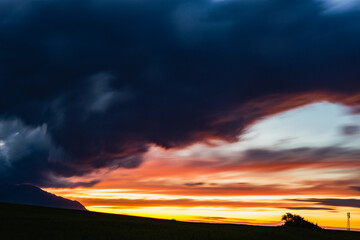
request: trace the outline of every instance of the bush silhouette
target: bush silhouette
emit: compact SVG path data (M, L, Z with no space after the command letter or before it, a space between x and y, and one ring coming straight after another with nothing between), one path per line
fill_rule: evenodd
M315 224L306 220L302 217L298 215L294 214L294 215L290 213L287 213L282 216L281 220L285 222L284 225L285 226L297 227L310 229L317 230L321 230L323 229L316 224Z

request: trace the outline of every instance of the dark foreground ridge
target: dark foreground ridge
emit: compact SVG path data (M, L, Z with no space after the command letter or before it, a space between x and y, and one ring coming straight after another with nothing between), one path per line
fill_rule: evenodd
M164 239L175 240L183 239L186 240L206 240L210 239L217 240L237 240L241 239L248 240L276 239L323 240L341 239L344 240L360 240L360 234L359 232L332 231L328 230L318 231L288 227L266 227L239 225L223 224L190 223L174 221L120 215L97 213L86 211L82 211L41 207L10 204L0 204L0 231L2 240L9 239L88 239L123 239L145 240L149 239L160 240Z
M87 210L82 204L77 201L74 201L54 195L39 188L31 185L23 184L16 185L4 184L0 184L0 202L7 203L12 203L19 204L40 206L58 208L62 208L78 210ZM1 240L1 234L0 237Z

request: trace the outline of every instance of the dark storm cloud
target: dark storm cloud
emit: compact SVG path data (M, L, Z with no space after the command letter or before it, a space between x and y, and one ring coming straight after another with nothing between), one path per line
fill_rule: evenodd
M49 185L49 179L83 175L100 168L137 167L141 162L141 156L147 149L150 143L169 148L182 146L211 137L232 140L242 132L245 126L264 116L322 99L352 104L357 101L356 97L344 99L359 92L360 37L359 10L329 12L321 2L313 0L208 1L202 0L154 0L122 1L102 0L84 1L57 0L47 1L24 0L4 1L0 3L0 105L1 121L21 121L23 128L34 129L45 126L41 136L28 151L23 150L16 161L10 157L2 160L1 169L6 169L3 181L36 183L41 186ZM2 148L8 148L6 140ZM10 149L19 149L13 145Z
M276 150L264 149L250 149L245 151L241 161L244 162L264 163L279 162L285 163L318 162L324 161L329 162L333 162L350 161L357 162L360 157L360 150L356 149L332 146L333 147L309 148L305 147L301 148L285 149Z
M355 134L359 133L359 127L354 125L346 125L348 126L343 126L342 130L342 134L348 136L357 135Z
M292 199L293 201L306 202L316 203L322 205L328 206L332 206L337 207L335 206L342 207L349 207L360 208L360 199L335 199L337 198L331 199L321 199L312 198L308 199Z
M294 210L330 210L328 211L332 210L336 210L332 208L316 207L287 207L287 209Z
M61 148L56 146L48 133L46 124L38 127L33 127L25 126L20 120L12 119L13 120L0 121L0 173L0 182L11 183L30 183L42 186L51 187L69 187L90 186L100 182L97 180L93 180L86 182L70 182L64 179L58 177L67 177L81 175L92 172L94 169L95 163L84 161L78 161L68 154ZM136 155L125 155L113 158L110 165L105 165L109 163L104 161L102 166L131 168L136 167L140 164L141 158Z
M356 191L359 191L360 193L360 186L353 186L349 188Z
M205 184L204 182L196 182L192 183L187 183L183 184L186 186L193 187L201 186Z

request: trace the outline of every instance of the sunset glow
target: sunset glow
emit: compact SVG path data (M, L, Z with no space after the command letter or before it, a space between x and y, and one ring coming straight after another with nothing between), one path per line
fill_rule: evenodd
M102 181L93 187L69 189L46 189L51 192L64 197L80 201L90 210L94 211L188 221L234 223L269 225L280 225L280 215L286 212L295 212L324 227L346 228L346 212L353 213L352 228L360 228L360 208L358 194L360 163L357 156L359 150L353 149L354 141L348 141L355 136L345 136L340 132L341 126L350 125L359 117L349 114L349 108L324 102L311 105L274 116L259 122L247 129L247 133L234 142L228 142L213 140L206 143L200 143L177 149L164 149L154 145L145 155L145 161L140 167L133 169L122 169L100 172L87 176L86 181L101 177ZM331 121L307 124L309 118L317 118L316 114L323 120L331 117ZM333 148L332 144L342 142L342 148ZM310 144L318 149L308 149ZM72 181L81 181L80 177ZM313 132L317 131L315 139ZM303 125L299 131L299 124Z
M273 233L273 239L293 235L305 229L314 237L321 228L360 231L360 0L53 0L0 0L0 208L10 209L0 217L14 219L8 226L17 226L19 218L32 223L28 230L36 236L34 229L56 235L61 239L90 239L93 231L107 239L116 239L127 234L130 239L167 239L169 235L185 239L232 239L262 239ZM282 227L261 227L187 223L130 217L119 214L191 222L244 224ZM76 215L81 210L82 219L109 221L109 225L63 217L61 211ZM323 231L320 240L333 233L357 239L358 232ZM57 208L46 211L51 221L40 220L36 207ZM20 210L24 206L34 212L32 220ZM63 228L45 231L45 227L57 224ZM132 220L136 220L125 229L119 228ZM183 231L177 225L194 229ZM148 228L137 222L148 221ZM85 228L75 228L80 221ZM174 226L171 231L162 223ZM66 224L68 219L74 220L71 226ZM96 212L113 213L118 215L100 214ZM56 217L52 217L53 212L60 212ZM245 231L254 228L254 234Z

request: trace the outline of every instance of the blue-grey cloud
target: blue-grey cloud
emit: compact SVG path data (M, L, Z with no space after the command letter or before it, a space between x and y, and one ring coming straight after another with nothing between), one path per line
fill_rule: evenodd
M321 147L315 148L307 147L287 149L271 150L273 149L249 149L245 151L243 156L240 161L245 163L258 162L263 163L280 162L297 163L306 162L339 162L343 161L347 162L351 161L360 163L358 160L360 156L360 150L353 148L348 148L336 146L332 146L328 147Z
M308 199L293 199L291 200L302 202L308 202L315 203L321 205L339 207L347 207L360 208L360 199L339 199L335 198L323 199L312 198Z
M353 125L346 125L348 126L343 126L342 130L342 134L347 136L351 136L355 135L359 133L359 126Z
M357 191L359 191L360 193L360 186L351 186L350 189Z
M83 175L90 172L95 168L88 161L76 161L61 148L56 146L48 133L46 124L36 127L26 126L20 120L14 119L0 122L0 137L1 141L0 148L0 182L5 183L29 183L41 186L52 187L68 187L91 186L99 182L99 180L93 180L86 182L73 182L67 181L64 177L76 176ZM139 164L140 160L134 159L137 157L132 155L115 158L108 167L119 167L130 168L135 167Z
M336 210L332 208L320 207L286 207L287 209L294 210L316 210L314 211L319 210L327 210L331 211Z

